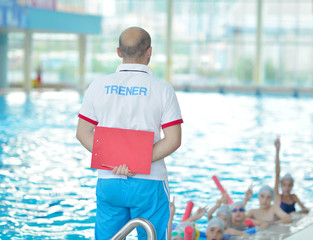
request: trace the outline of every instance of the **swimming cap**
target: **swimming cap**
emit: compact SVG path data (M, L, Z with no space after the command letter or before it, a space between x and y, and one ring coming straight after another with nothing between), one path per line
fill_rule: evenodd
M231 213L228 205L222 205L222 206L218 208L216 215L216 216L221 215L225 215L227 218L229 222L231 218Z
M242 201L237 201L239 202L234 202L234 203L230 205L230 211L231 211L238 208L243 208L244 210L245 207Z
M269 187L271 186L265 185L259 190L259 195L262 193L269 193L271 196L273 200L274 198L274 193L273 188Z
M294 181L294 180L290 173L286 173L281 179L281 181L286 180L284 179L288 179L291 180L293 183Z
M172 233L172 235L173 237L178 235L178 234L184 238L185 229L187 226L191 226L193 229L193 239L198 239L196 238L197 234L197 229L194 223L189 221L184 221L186 222L182 222L176 226L176 227Z
M221 230L222 228L223 234L224 232L224 224L223 220L219 219L221 218L214 217L216 218L211 219L208 224L207 230L208 230L212 227L219 227Z

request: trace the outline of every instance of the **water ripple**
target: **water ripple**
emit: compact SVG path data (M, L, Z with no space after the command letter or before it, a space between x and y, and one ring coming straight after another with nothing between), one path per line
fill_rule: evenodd
M280 135L282 143L281 160L282 173L291 172L296 179L294 190L307 207L312 207L313 190L313 147L313 98L295 98L283 96L273 96L257 97L249 95L177 92L184 120L182 145L179 150L166 159L168 169L171 194L175 196L176 210L175 222L178 223L182 217L187 201L192 200L195 204L195 209L199 206L212 206L221 195L210 177L217 175L234 200L242 200L245 189L253 183L255 193L247 208L258 206L256 193L262 184L274 185L274 147L273 142L276 135ZM90 154L74 139L81 98L77 92L46 92L27 95L23 93L11 93L0 97L0 239L93 239L96 205L95 200L96 171L89 168ZM206 218L198 221L199 230L204 230L207 223ZM129 239L133 239L133 233Z

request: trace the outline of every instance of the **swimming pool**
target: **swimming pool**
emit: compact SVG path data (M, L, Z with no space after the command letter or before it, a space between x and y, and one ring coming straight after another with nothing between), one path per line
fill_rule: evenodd
M282 174L288 171L293 173L296 180L294 190L307 207L312 208L313 186L313 98L309 97L296 98L282 95L259 96L246 94L229 94L190 92L177 92L184 120L183 129L183 140L181 148L166 160L168 168L171 193L175 198L176 210L175 223L180 222L187 201L192 200L196 207L205 205L212 206L220 195L211 177L217 175L234 200L242 199L244 191L253 182L255 193L262 184L274 185L274 139L279 134L281 138L281 166ZM90 168L90 155L78 142L75 137L77 117L82 97L74 91L61 91L59 92L34 92L27 96L21 92L12 92L0 97L0 239L92 239L95 216L95 196L96 172ZM207 222L205 218L198 221L199 230L205 230ZM258 202L255 194L247 208L256 207ZM127 239L135 239L132 235Z

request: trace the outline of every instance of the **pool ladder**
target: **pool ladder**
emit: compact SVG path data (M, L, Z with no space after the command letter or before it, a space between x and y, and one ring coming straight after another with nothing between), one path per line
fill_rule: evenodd
M154 226L151 223L151 222L146 219L142 218L136 218L127 222L111 239L112 240L123 240L134 228L139 226L140 227L144 228L147 234L147 240L157 240L156 233Z

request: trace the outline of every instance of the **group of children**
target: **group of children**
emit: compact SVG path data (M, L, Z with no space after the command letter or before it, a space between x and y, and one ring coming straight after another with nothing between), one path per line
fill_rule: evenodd
M290 223L292 220L290 216L296 212L295 207L296 202L302 209L297 213L308 213L308 209L303 204L295 194L291 193L295 181L289 173L285 175L280 179L280 162L279 158L280 144L280 139L275 139L276 157L275 159L276 171L275 185L274 189L267 185L263 186L259 191L258 196L260 206L256 209L252 209L246 212L245 206L253 194L251 189L248 189L245 194L243 201L233 203L230 205L227 204L227 195L223 194L222 198L217 201L215 205L207 213L208 223L207 230L205 234L207 240L219 240L227 238L227 236L249 236L247 232L249 228L254 227L264 229L275 223ZM171 203L169 226L169 240L184 240L184 231L187 226L191 226L194 231L193 234L193 240L198 239L200 235L195 222L197 220L204 216L207 210L206 208L199 208L194 215L176 226L174 229L172 224L175 212L174 199ZM279 193L279 182L280 182L282 193ZM216 217L213 218L213 213L216 212ZM274 199L274 204L271 203Z

